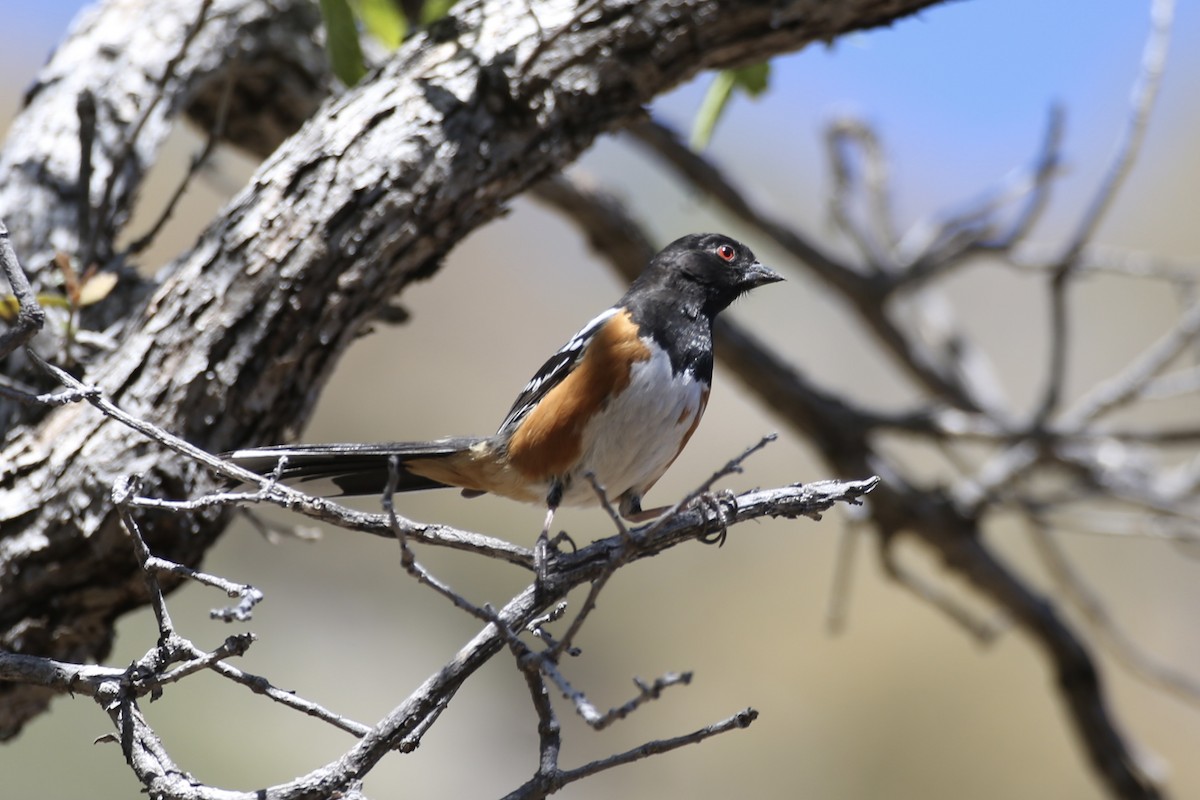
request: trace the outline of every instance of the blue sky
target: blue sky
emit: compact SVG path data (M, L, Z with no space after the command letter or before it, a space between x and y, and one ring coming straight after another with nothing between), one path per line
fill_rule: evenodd
M969 0L936 7L884 29L842 39L831 47L816 46L777 63L771 96L760 106L782 124L805 120L804 110L821 115L843 110L861 111L885 128L895 148L944 150L938 143L969 139L982 151L1024 153L1036 136L1048 104L1057 100L1068 104L1077 118L1113 130L1133 75L1148 22L1147 3L1130 0ZM0 62L8 87L25 87L83 4L74 0L8 0L6 17L17 36L7 35ZM1188 84L1200 65L1194 51L1179 44L1198 40L1200 16L1194 4L1182 3L1178 11L1168 90ZM677 113L683 117L696 100L686 92Z

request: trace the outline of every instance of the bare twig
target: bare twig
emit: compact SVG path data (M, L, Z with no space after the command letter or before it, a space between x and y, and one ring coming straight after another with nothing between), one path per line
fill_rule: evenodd
M493 611L477 606L458 593L431 573L416 561L414 553L409 546L406 527L401 524L394 507L394 496L398 485L400 473L399 457L393 456L389 460L389 476L381 501L384 510L401 550L401 564L407 573L420 583L428 586L451 602L454 606L463 610L485 623L501 624Z
M93 223L91 200L91 187L93 168L93 150L95 141L97 114L96 103L94 93L89 89L84 89L77 98L76 109L79 126L80 160L77 188L77 195L79 226L79 243L91 242Z
M1173 22L1174 0L1153 0L1151 7L1151 31L1146 41L1141 68L1135 87L1126 126L1118 142L1105 176L1069 240L1051 277L1049 289L1050 321L1050 348L1045 385L1040 402L1032 418L1032 428L1042 429L1061 403L1069 349L1069 327L1067 317L1067 291L1070 277L1077 267L1080 253L1091 239L1104 215L1110 207L1140 151L1146 127L1162 77Z
M1185 296L1194 289L1199 279L1193 264L1179 263L1154 254L1097 243L1089 243L1077 254L1076 275L1113 275L1144 280L1162 281L1169 284ZM1017 270L1042 275L1055 272L1059 265L1060 248L1049 243L1027 242L1014 242L1012 248L997 254L1003 263Z
M996 639L999 634L1009 626L1007 619L984 619L971 612L951 595L916 573L903 566L896 558L890 547L885 545L879 549L880 558L886 573L901 586L942 613L950 620L958 625L981 644L989 644Z
M853 241L872 269L879 274L894 271L898 266L892 257L896 237L891 212L888 185L889 168L879 139L872 128L854 119L847 118L835 121L827 127L825 139L828 160L832 167L833 186L830 193L829 209L835 225ZM859 185L858 173L853 162L858 152L862 154L862 181L868 212L866 221L859 220L852 208Z
M574 688L552 663L543 663L541 671L551 678L562 694L573 703L579 716L594 730L603 730L614 722L625 718L646 702L658 699L664 689L674 685L686 685L691 682L692 672L668 673L658 678L650 685L635 677L634 682L639 691L637 695L622 705L602 713L589 701L584 693Z
M327 723L360 738L368 734L371 728L330 711L317 704L300 697L293 692L279 689L264 677L247 673L221 661L209 666L212 671L234 682L245 686L257 694L261 694L275 702Z
M601 507L613 523L619 535L626 539L630 538L630 532L617 510L612 504L607 495L605 488L598 482L594 473L588 472L585 476L597 497Z
M1097 385L1063 415L1059 425L1045 430L1043 434L1053 440L1084 439L1088 438L1120 440L1122 435L1134 441L1187 441L1187 430L1149 432L1106 430L1088 426L1107 413L1139 398L1155 377L1200 337L1200 304L1195 304L1179 319L1171 330L1132 361L1115 376ZM973 477L964 479L955 489L956 495L965 506L975 509L1009 485L1033 465L1047 456L1047 450L1023 438L986 462Z
M827 632L834 635L842 633L846 623L853 566L858 543L862 535L861 523L851 522L844 527L839 536L839 544L835 562L833 577L826 605L825 624Z
M39 393L32 388L6 377L0 377L0 395L25 403L37 404L55 407L80 402L98 394L99 390L93 387L85 387L81 390L69 390L61 392Z
M897 279L900 288L910 291L964 263L967 256L978 253L1002 253L1020 242L1040 218L1048 203L1050 192L1058 175L1064 114L1061 107L1055 105L1050 108L1041 144L1030 167L955 213L928 221L919 221L910 228L896 246L899 262L907 268ZM1010 223L1004 227L998 217L1004 207L1023 198L1023 202Z
M527 652L524 657L518 655L517 660L530 693L531 702L537 715L538 723L539 753L538 768L532 781L535 785L546 786L552 783L559 770L558 764L562 746L561 727L550 700L550 694L542 674L547 667L553 667L544 659Z
M1047 123L1042 146L1032 169L1024 179L1028 187L1025 203L1014 219L1012 225L995 240L985 243L985 247L996 250L1005 250L1024 240L1040 218L1048 203L1050 190L1057 175L1061 159L1061 147L1065 115L1064 108L1054 103L1049 109Z
M147 232L133 241L126 250L129 254L136 255L142 252L156 240L162 229L173 215L176 207L197 173L206 165L216 146L224 136L226 119L235 82L235 72L229 70L216 109L216 116L208 132L205 143L201 150L192 157L187 170L155 221Z
M152 578L153 573L162 572L189 579L201 584L224 591L229 597L239 599L237 606L211 610L210 617L228 622L249 620L252 616L253 607L264 599L261 591L247 584L240 584L152 555L141 536L140 529L130 510L137 504L135 494L140 488L140 480L132 476L118 484L113 491L113 501L121 516L122 522L130 536L141 567L147 576L156 612L159 617L160 627L165 626L170 633L170 625L160 587Z
M1140 69L1132 94L1129 116L1100 186L1080 220L1060 259L1060 270L1065 272L1073 269L1083 248L1090 242L1103 217L1111 206L1140 153L1145 133L1163 77L1173 27L1175 0L1153 0L1150 4L1150 31L1145 42Z
M651 525L646 535L653 534L682 510L691 506L698 500L711 492L713 486L720 480L731 475L740 474L743 470L742 465L750 457L777 439L777 434L771 433L762 437L716 471L711 476L669 508L664 515ZM724 525L724 510L719 504L716 508L718 525Z
M18 305L17 316L6 331L0 332L0 359L4 358L18 348L25 344L40 331L44 324L45 314L41 308L13 249L7 227L0 219L0 268L10 287Z
M1096 629L1111 651L1126 668L1142 677L1148 683L1160 687L1178 698L1195 706L1200 706L1200 683L1186 675L1161 663L1147 654L1123 631L1109 612L1097 592L1091 588L1071 562L1039 514L1031 510L1027 516L1032 541L1043 563L1066 595Z
M1200 303L1194 303L1179 319L1168 333L1132 361L1118 374L1096 385L1069 411L1063 415L1062 426L1068 429L1079 427L1142 397L1157 376L1200 337Z
M130 538L135 554L142 569L151 598L151 602L159 627L160 643L164 643L176 637L162 590L154 576L154 571L147 565L152 556L129 509L128 500L140 487L140 479L130 477L113 488L112 499L120 514L122 522Z
M644 758L674 750L684 746L698 743L725 732L747 728L757 719L758 713L755 709L749 708L726 719L682 736L649 742L619 754L598 760L574 769L561 771L553 782L553 787L557 789L605 770L624 765ZM522 800L543 795L530 793L532 787L528 784L505 796L505 800Z
M214 0L200 0L195 21L185 33L176 53L165 66L157 82L149 102L138 119L126 134L123 148L112 161L109 174L100 202L92 216L91 236L83 242L83 248L79 262L85 269L96 259L100 235L106 235L109 228L114 193L129 160L133 157L142 130L165 97L164 89L169 81L175 78L178 66L186 56L192 44L206 22Z

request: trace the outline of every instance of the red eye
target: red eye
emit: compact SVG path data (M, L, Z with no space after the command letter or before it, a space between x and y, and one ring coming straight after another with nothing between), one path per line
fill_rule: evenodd
M732 262L736 255L736 251L731 245L723 244L718 247L715 252L722 259L728 262Z

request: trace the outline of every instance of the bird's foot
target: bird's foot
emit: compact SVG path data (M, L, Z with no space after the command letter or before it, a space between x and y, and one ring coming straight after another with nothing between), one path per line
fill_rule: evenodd
M721 546L725 543L728 533L728 523L737 510L736 495L730 490L723 490L719 492L705 492L701 494L691 503L690 507L699 509L718 518L716 530L707 531L697 537L700 542L711 545ZM726 507L727 503L731 508L727 511Z

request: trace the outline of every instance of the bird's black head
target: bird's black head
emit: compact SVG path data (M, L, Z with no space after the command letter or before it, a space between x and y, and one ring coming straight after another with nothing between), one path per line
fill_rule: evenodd
M758 286L783 280L779 274L759 262L749 247L727 236L713 233L702 233L685 236L671 243L656 255L635 283L631 291L639 286L665 289L685 304L691 301L699 306L698 310L713 316L730 305L740 295Z

